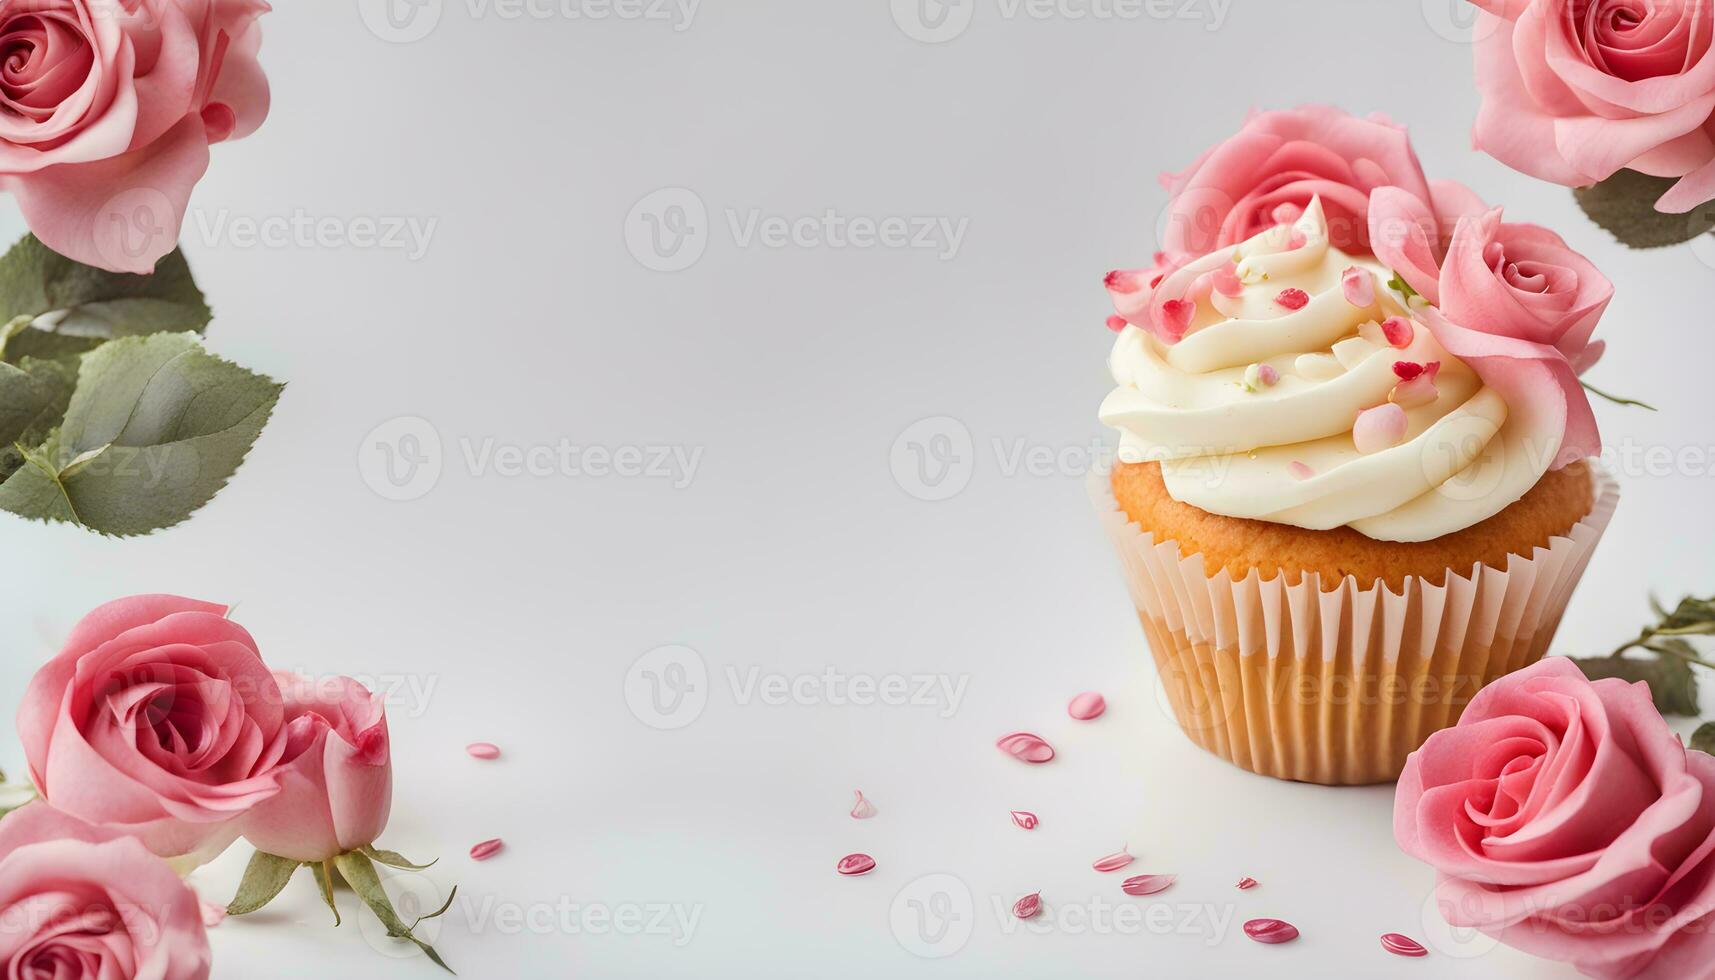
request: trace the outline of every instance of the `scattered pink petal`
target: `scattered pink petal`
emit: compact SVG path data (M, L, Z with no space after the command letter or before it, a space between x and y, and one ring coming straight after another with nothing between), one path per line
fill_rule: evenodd
M1027 831L1035 829L1039 823L1039 818L1033 812L1027 811L1014 810L1010 812L1012 821L1020 828Z
M1381 326L1384 337L1391 346L1398 349L1404 349L1412 343L1415 333L1415 329L1411 320L1401 316L1391 316L1382 321Z
M213 928L219 926L227 916L227 912L224 906L205 901L199 900L200 917L205 928Z
M1122 331L1128 326L1128 322L1122 317L1115 315L1108 317L1105 322L1108 329L1117 333Z
M1183 299L1165 301L1161 307L1161 317L1156 323L1164 334L1175 340L1182 338L1188 329L1196 309L1194 302Z
M1240 890L1248 890L1257 887L1258 883L1256 879L1248 876L1244 876L1237 882L1236 887Z
M868 800L860 790L854 790L856 801L849 815L856 819L866 819L876 816L878 812L872 802Z
M1390 403L1365 410L1358 415L1352 430L1354 444L1359 452L1368 455L1399 445L1403 440L1408 427L1408 421L1404 409L1397 404Z
M1176 882L1176 876L1169 874L1145 874L1127 878L1122 884L1122 890L1125 894L1133 896L1147 896L1163 891Z
M1389 396L1389 401L1406 409L1414 408L1433 403L1439 396L1438 388L1427 373L1410 381L1402 382L1395 386Z
M469 854L471 859L479 861L486 860L498 853L504 846L502 839L497 838L480 842L471 848Z
M481 760L493 760L499 758L501 751L496 744L485 742L474 742L467 746L467 752L471 757Z
M874 869L876 862L870 855L859 853L854 853L847 855L839 860L836 866L837 872L843 876L855 876L865 874Z
M1376 296L1374 278L1371 273L1355 266L1348 268L1343 272L1341 282L1344 296L1349 304L1360 309L1367 309L1374 305Z
M1289 310L1295 311L1303 308L1309 303L1310 297L1304 290L1293 287L1282 290L1274 300L1277 304Z
M1012 912L1017 919L1025 920L1036 916L1041 910L1041 902L1039 893L1032 893L1017 900L1012 908Z
M1424 366L1424 376L1433 381L1437 378L1443 364L1438 360L1433 360L1428 362Z
M1111 292L1130 295L1139 291L1143 288L1142 280L1136 271L1124 270L1109 271L1104 280L1105 287Z
M1258 378L1263 385L1272 387L1280 381L1280 375L1278 370L1271 365L1264 363L1259 366L1258 371Z
M1068 706L1068 713L1074 720L1092 720L1105 713L1106 705L1104 697L1096 692L1085 692L1079 694L1072 699Z
M1296 927L1282 920L1271 918L1251 919L1243 924L1243 929L1247 936L1258 942L1268 944L1279 944L1289 942L1297 938L1300 934Z
M1211 284L1214 291L1228 297L1236 297L1242 294L1244 286L1236 271L1236 263L1230 262L1211 273Z
M1136 859L1127 852L1127 848L1123 847L1120 851L1114 853L1098 859L1092 865L1096 871L1106 873L1116 871L1129 865Z
M1055 753L1052 747L1040 736L1027 732L1016 732L1002 737L996 744L1003 751L1027 763L1036 764L1046 763L1054 758Z
M1293 479L1303 481L1311 478L1315 475L1315 471L1303 462L1295 460L1288 464L1287 468L1287 472Z
M1380 941L1383 948L1387 951L1396 955L1411 957L1422 957L1427 955L1427 949L1416 941L1402 934L1394 933L1389 933L1381 936Z
M1270 215L1275 224L1293 224L1301 218L1304 212L1302 207L1291 203L1282 203L1274 208Z
M1286 248L1287 251L1293 251L1304 247L1308 241L1306 235L1295 228L1291 233Z
M1411 381L1424 373L1426 367L1420 363L1402 360L1393 363L1393 372L1403 381Z

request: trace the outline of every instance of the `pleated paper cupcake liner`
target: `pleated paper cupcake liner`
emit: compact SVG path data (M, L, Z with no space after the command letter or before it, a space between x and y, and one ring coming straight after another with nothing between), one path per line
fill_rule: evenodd
M1502 568L1480 563L1463 572L1447 568L1439 585L1413 575L1397 593L1378 580L1365 589L1350 575L1326 592L1315 572L1288 586L1282 574L1265 581L1255 569L1237 582L1225 569L1210 577L1201 554L1182 555L1176 541L1159 541L1127 517L1112 492L1108 468L1098 466L1088 478L1092 502L1119 555L1133 601L1155 660L1162 693L1182 729L1196 744L1252 773L1323 784L1366 784L1396 780L1408 755L1439 729L1453 725L1476 691L1505 674L1535 662L1546 653L1576 585L1618 502L1618 485L1603 468L1590 463L1596 501L1587 517L1543 547L1509 557Z

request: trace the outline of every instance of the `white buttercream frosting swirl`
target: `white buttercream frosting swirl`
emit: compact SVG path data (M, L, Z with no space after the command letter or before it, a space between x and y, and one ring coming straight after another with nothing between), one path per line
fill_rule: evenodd
M1321 204L1314 200L1292 226L1282 225L1188 264L1162 287L1196 283L1183 298L1196 304L1181 338L1129 324L1120 332L1109 360L1117 387L1101 405L1100 419L1121 432L1119 459L1128 462L1158 460L1170 496L1211 513L1318 529L1349 526L1374 539L1419 542L1457 531L1498 513L1534 486L1560 450L1553 423L1516 412L1468 366L1447 353L1421 321L1413 321L1412 299L1385 286L1392 273L1370 258L1347 255L1330 245ZM1392 425L1379 446L1369 425L1355 438L1359 415L1379 407ZM1394 316L1410 321L1410 331L1384 331L1381 324ZM1432 380L1400 387L1415 367L1425 367ZM1374 288L1343 285L1352 268Z

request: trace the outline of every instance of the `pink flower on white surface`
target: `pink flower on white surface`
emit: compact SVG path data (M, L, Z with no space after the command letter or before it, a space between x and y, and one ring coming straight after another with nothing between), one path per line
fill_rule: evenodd
M305 862L319 862L373 843L385 828L390 812L392 776L388 730L382 701L357 682L345 677L314 679L283 672L274 675L285 698L286 747L275 773L281 787L278 795L256 806L242 821L242 834L252 845L269 854Z
M175 246L192 188L207 169L210 144L247 135L260 125L268 110L269 90L256 56L260 43L259 17L270 8L263 0L0 0L0 186L13 193L32 231L48 246L72 259L116 271L146 273Z
M1655 205L1663 213L1682 213L1715 198L1715 15L1708 0L1471 0L1484 10L1475 29L1476 79L1484 100L1473 133L1476 147L1521 172L1567 186L1588 186L1626 168L1661 177L1680 178Z
M1590 682L1568 659L1553 656L1485 687L1470 703L1456 727L1436 733L1409 758L1396 790L1394 836L1403 850L1437 869L1439 908L1452 925L1477 929L1535 955L1569 962L1586 974L1604 978L1690 978L1715 976L1715 756L1685 749L1654 707L1646 684L1609 679Z
M237 837L239 816L281 790L275 768L288 744L280 693L247 631L225 617L227 607L168 595L145 595L116 600L94 610L75 626L63 649L34 675L18 712L17 727L33 780L45 801L72 816L137 835L155 854L197 862L214 857Z
M17 980L205 980L210 975L211 955L198 899L170 867L122 830L89 825L38 802L0 819L0 975Z

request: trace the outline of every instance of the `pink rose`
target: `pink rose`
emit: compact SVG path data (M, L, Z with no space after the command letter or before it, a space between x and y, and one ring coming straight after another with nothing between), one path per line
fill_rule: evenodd
M119 829L94 827L37 802L0 819L0 975L21 980L124 980L204 980L210 975L211 955L197 897L165 863Z
M1589 185L1627 168L1655 176L1681 178L1655 205L1661 212L1682 213L1715 198L1715 14L1708 0L1471 0L1484 10L1476 29L1476 79L1484 100L1473 132L1476 146L1509 166L1536 177L1569 186Z
M1566 658L1550 657L1487 686L1472 700L1457 726L1437 733L1409 758L1396 790L1395 837L1403 850L1437 869L1441 912L1456 926L1478 929L1531 954L1570 962L1589 976L1686 978L1715 976L1715 761L1715 757L1685 749L1653 706L1647 686L1610 679L1592 683Z
M385 827L389 816L392 784L389 737L382 701L350 678L312 679L282 672L275 675L285 696L288 743L278 771L281 794L257 806L243 821L244 838L264 852L305 862L319 862L375 842Z
M1429 241L1429 230L1446 228L1415 200L1392 189L1381 189L1372 200L1370 218L1377 257L1438 309L1422 310L1421 317L1448 351L1463 360L1508 400L1509 411L1527 415L1560 435L1552 466L1599 454L1601 443L1597 424L1578 376L1596 362L1605 347L1591 335L1613 296L1613 285L1589 261L1551 231L1536 225L1503 222L1501 208L1487 209L1468 191L1444 251Z
M155 853L193 863L211 858L238 836L237 816L280 791L274 769L288 745L280 692L248 632L225 617L226 607L172 596L148 595L117 600L97 608L75 626L62 651L33 677L18 715L18 729L34 783L47 802L73 816L136 834Z
M29 226L45 244L70 258L117 271L146 273L175 246L192 187L206 171L211 143L250 134L261 123L268 109L268 88L256 57L260 41L259 16L270 8L263 0L0 0L0 183L15 196Z

